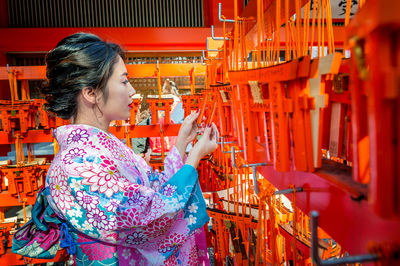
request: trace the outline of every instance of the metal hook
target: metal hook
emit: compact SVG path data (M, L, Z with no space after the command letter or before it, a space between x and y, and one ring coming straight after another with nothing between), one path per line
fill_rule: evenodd
M6 65L7 69L7 72L10 73L9 64Z
M219 142L217 141L218 146L220 143L221 145L222 154L223 153L231 153L231 151L224 151L224 144L232 144L236 142L234 141L230 141L226 142L224 141L224 137L222 136L220 137L221 141L222 142Z
M232 145L231 150L230 154L231 152L231 157L232 165L236 168L238 168L236 164L235 157L235 147L233 146Z
M254 188L255 193L257 194L259 193L258 184L258 180L256 167L254 164L252 167L253 178Z
M215 40L224 40L224 37L215 37L214 34L214 27L215 26L211 25L212 39ZM225 40L229 40L229 38L225 37Z
M208 60L205 55L205 50L202 50L202 54L201 59L202 62L201 63L202 65L206 65L206 62L204 61Z
M312 260L317 266L334 265L340 265L358 263L370 261L376 261L380 259L377 254L369 254L350 256L340 258L336 259L321 260L318 253L318 234L317 230L318 226L318 220L319 214L317 211L313 211L310 213L311 221L311 256Z
M218 15L219 21L224 22L224 21L227 22L234 23L235 21L236 20L228 19L223 19L221 16L221 12L222 6L221 8L221 3L219 3L218 8Z
M246 167L261 166L266 166L270 164L264 163L255 163L253 164L243 164L242 167Z
M259 191L258 187L257 172L256 167L259 166L265 166L268 164L264 163L255 163L253 164L244 164L240 167L251 167L253 172L253 176L254 190L257 195ZM231 151L231 155L232 165L236 168L238 168L237 164L236 166L235 155L235 150L233 146L232 145ZM242 150L238 152L243 152L243 150Z
M202 60L205 65L205 61L210 59L206 58L205 51L206 50L202 50Z
M253 176L254 190L257 195L259 191L258 186L258 185L257 168L256 170L257 166L265 166L268 164L266 163L255 163L253 164L245 164L241 166L244 167L250 167L252 168Z
M287 194L289 194L293 192L293 189L285 189L283 190L279 190L274 192L274 195ZM296 187L295 192L302 192L304 191L302 187Z

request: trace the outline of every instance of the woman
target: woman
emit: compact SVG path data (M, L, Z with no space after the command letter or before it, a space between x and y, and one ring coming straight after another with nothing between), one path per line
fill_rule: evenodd
M129 118L132 100L135 91L129 82L123 58L123 52L118 45L104 42L95 35L83 33L77 33L63 39L46 57L48 86L42 90L46 97L48 110L65 119L71 119L71 125L60 127L53 131L60 148L48 172L45 193L48 203L61 222L61 246L67 246L77 265L195 265L207 263L207 257L202 228L208 221L205 205L198 182L196 168L201 158L217 148L216 139L217 132L215 125L209 125L184 162L183 158L187 145L196 137L198 113L191 114L183 122L174 147L165 160L165 169L162 173L154 172L140 156L136 155L124 144L107 131L112 120L125 120ZM55 215L41 215L42 220ZM38 240L37 246L44 244Z

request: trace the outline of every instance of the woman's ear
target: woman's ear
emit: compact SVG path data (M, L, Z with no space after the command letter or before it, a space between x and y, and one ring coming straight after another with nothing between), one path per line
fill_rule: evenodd
M81 90L82 99L86 102L92 104L96 104L99 100L99 94L96 90L91 87L86 87Z

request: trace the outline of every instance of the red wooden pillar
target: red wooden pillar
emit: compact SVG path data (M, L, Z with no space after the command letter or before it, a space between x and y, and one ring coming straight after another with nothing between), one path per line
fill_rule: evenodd
M0 99L10 99L10 93L9 84L8 80L0 80ZM7 62L7 58L5 53L4 51L0 51L0 66L6 66Z
M8 27L8 9L7 0L0 0L0 28L4 28ZM10 96L9 92L8 81L0 81L0 99L8 99ZM1 51L0 49L0 66L6 66L7 62L7 58L5 52L7 51Z
M0 28L3 28L8 27L8 13L7 0L0 0ZM10 92L8 82L7 80L3 80L5 81L0 81L0 99L9 99L10 97ZM5 156L11 149L10 145L6 144L8 145L0 145L0 156ZM0 51L0 66L6 66L7 62L7 57L5 53L5 51Z
M8 14L8 9L7 0L0 0L0 28L8 27L9 26L8 19L9 21Z

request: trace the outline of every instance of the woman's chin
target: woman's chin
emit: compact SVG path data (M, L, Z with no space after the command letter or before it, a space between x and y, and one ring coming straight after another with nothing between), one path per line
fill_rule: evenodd
M113 120L111 121L119 121L126 122L130 120L130 115L128 116L121 116L117 118L116 118Z

